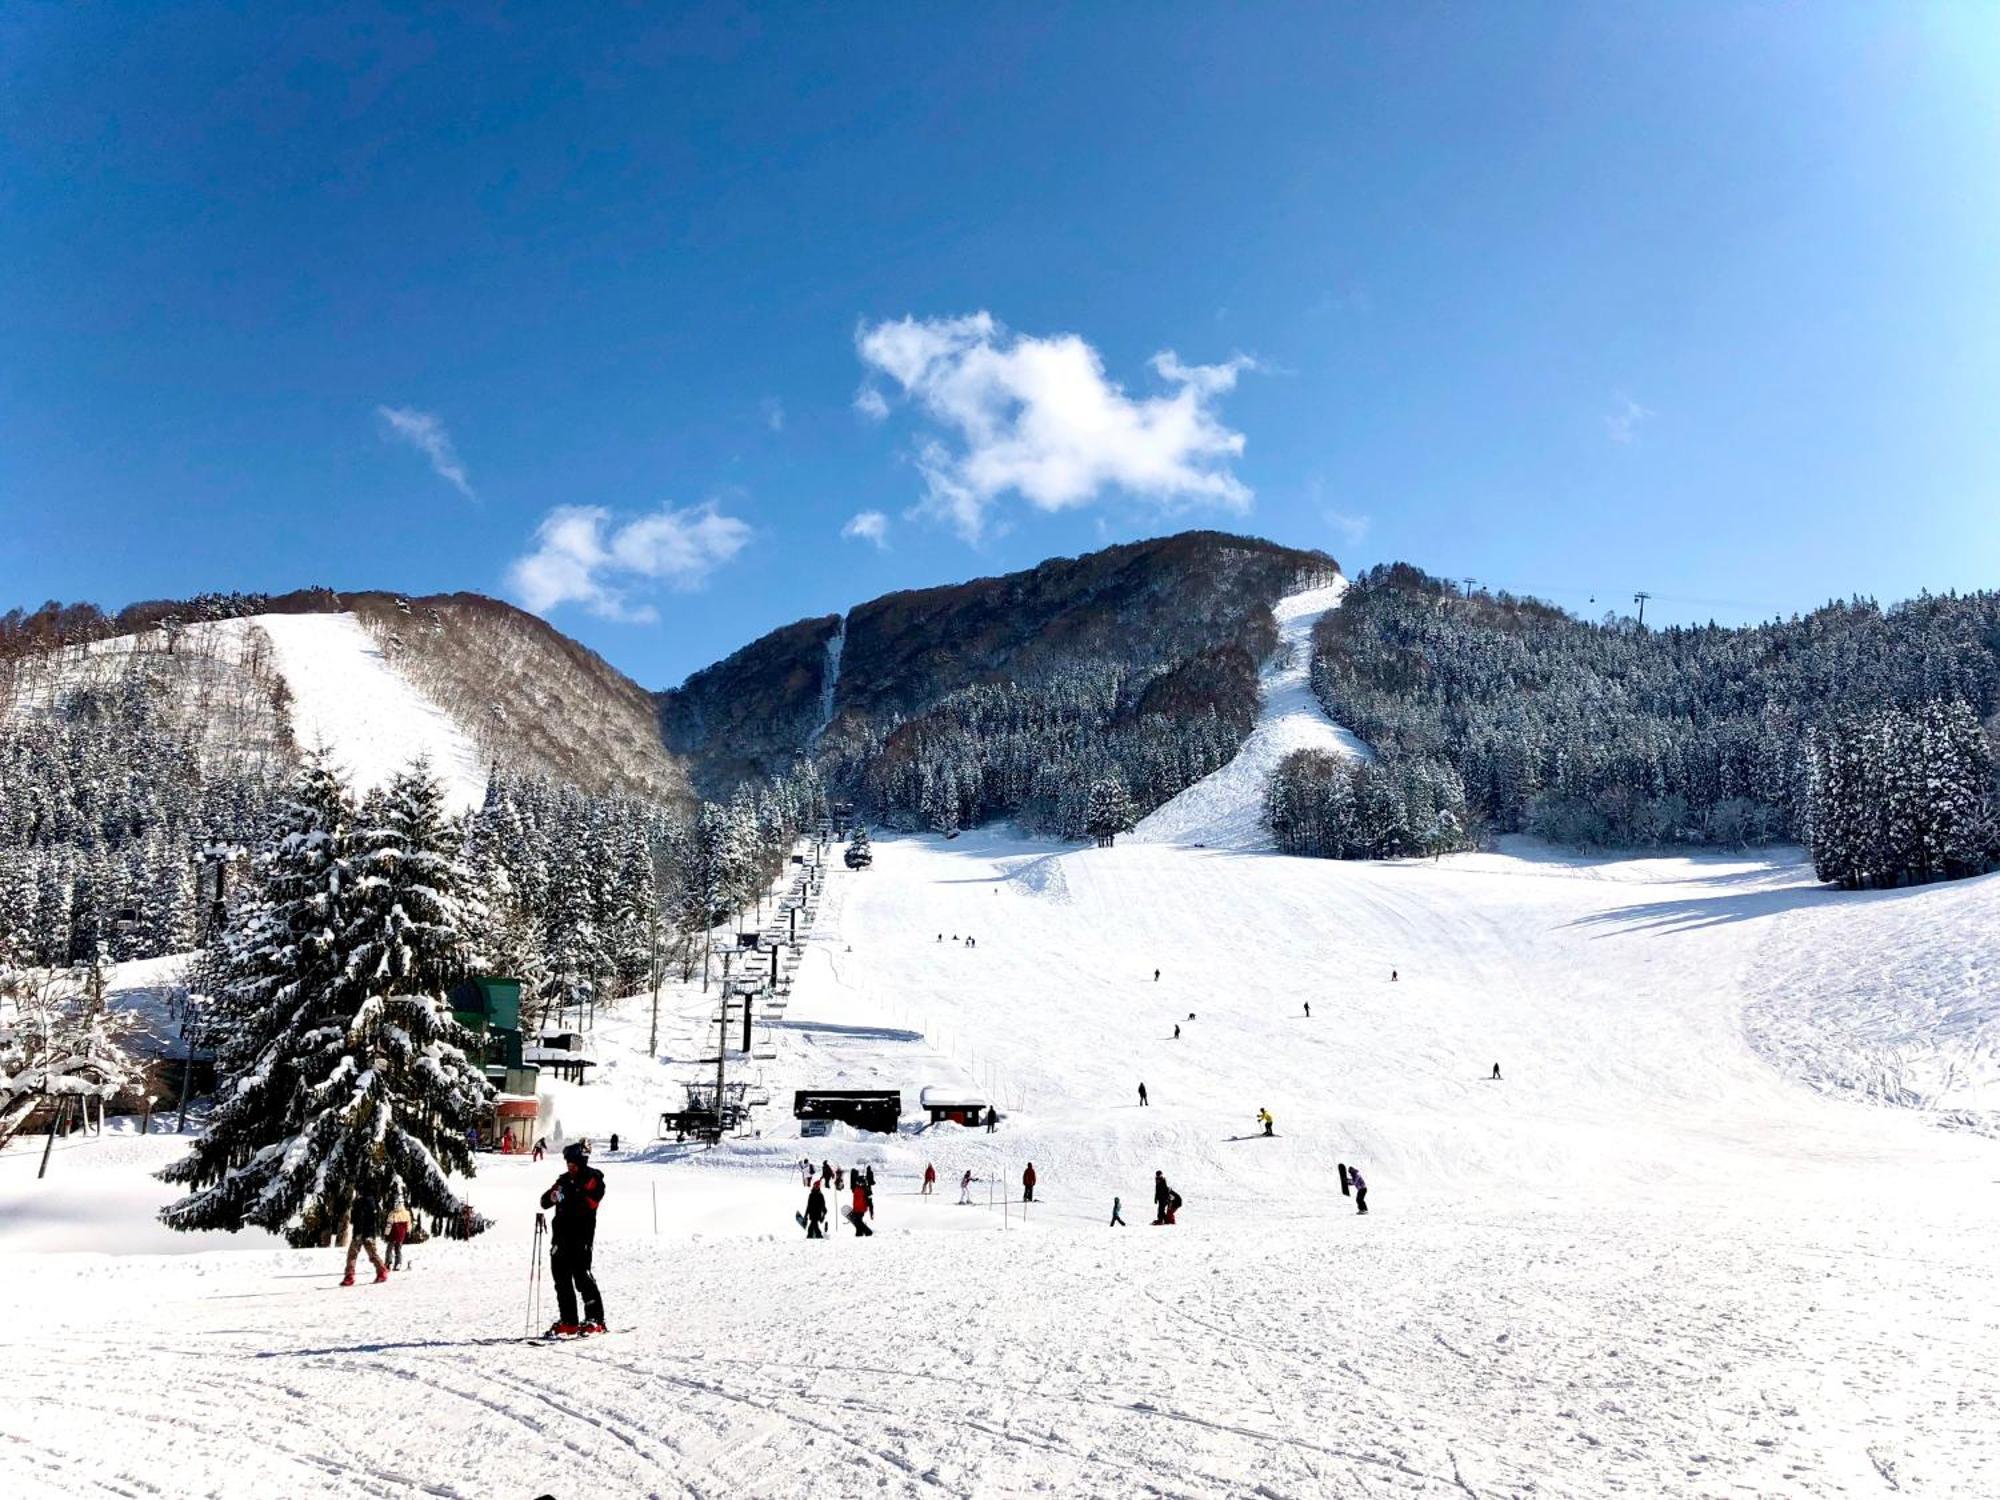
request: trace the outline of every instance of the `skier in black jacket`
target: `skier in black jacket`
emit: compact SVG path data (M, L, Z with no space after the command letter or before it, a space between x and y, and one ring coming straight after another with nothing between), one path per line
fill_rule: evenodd
M825 1238L825 1228L828 1210L827 1199L820 1183L815 1181L809 1192L804 1216L807 1238Z
M605 1332L604 1312L600 1293L591 1270L598 1207L606 1190L603 1174L589 1164L587 1153L579 1142L564 1147L565 1173L541 1196L541 1207L554 1210L551 1226L551 1267L558 1299L559 1319L548 1331L551 1337ZM578 1318L578 1295L582 1297L582 1322Z
M1168 1207L1173 1195L1162 1171L1155 1171L1154 1198L1156 1206L1156 1217L1153 1224L1162 1224L1166 1222Z

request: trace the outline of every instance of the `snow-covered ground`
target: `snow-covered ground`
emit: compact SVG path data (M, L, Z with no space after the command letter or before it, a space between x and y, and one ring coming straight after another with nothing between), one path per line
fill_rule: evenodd
M277 665L292 693L291 716L294 736L301 747L323 746L359 792L382 785L420 754L445 784L448 807L459 812L480 805L487 780L476 746L449 715L429 700L385 659L382 648L353 613L263 615L223 622L212 628L261 631L270 642Z
M1251 734L1229 764L1185 790L1142 820L1129 837L1140 843L1166 843L1244 850L1269 850L1273 844L1261 821L1265 791L1276 768L1290 753L1311 748L1365 759L1370 753L1361 740L1328 719L1309 686L1312 629L1326 613L1337 607L1349 584L1343 577L1333 583L1287 596L1273 606L1282 642L1274 662L1260 677L1261 707Z
M650 1119L706 1044L699 993L669 992L660 1059L646 1057L643 1000L602 1023L598 1082L554 1090L566 1133L621 1136L597 1256L615 1334L574 1346L521 1344L534 1199L553 1167L489 1159L473 1191L500 1224L477 1243L423 1245L387 1287L336 1288L336 1252L161 1240L141 1213L165 1191L141 1175L173 1142L120 1135L63 1144L38 1184L36 1140L0 1155L0 1340L20 1379L0 1409L0 1458L9 1494L696 1495L1988 1495L2000 1492L2000 1299L1993 1262L2000 1142L1945 1122L1991 1094L1944 1084L1990 1056L1999 1010L1984 945L2000 926L2000 878L1871 899L1821 890L1797 857L1586 860L1521 844L1432 864L1348 865L1165 844L1070 850L989 831L952 840L880 839L871 871L836 871L789 1013L773 1029L762 1137L706 1151L650 1142ZM800 1152L882 1171L877 1237L806 1243L794 1227ZM901 1137L798 1142L785 1104L799 1084L900 1087L908 1123ZM1007 1113L997 1133L914 1125L917 1089L987 1087ZM1155 1168L1187 1198L1180 1225L1147 1227ZM1336 1160L1366 1169L1373 1212L1358 1218L1332 1179ZM1826 1092L1828 1078L1894 1073L1911 1087ZM1017 1178L1033 1160L1042 1184L1024 1221ZM951 1187L968 1167L982 1180L966 1209ZM938 1197L915 1194L923 1163L938 1165ZM1107 1227L1114 1193L1131 1227Z

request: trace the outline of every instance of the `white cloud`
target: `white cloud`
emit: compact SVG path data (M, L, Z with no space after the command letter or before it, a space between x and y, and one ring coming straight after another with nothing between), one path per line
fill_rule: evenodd
M877 389L872 386L865 386L856 393L853 404L857 412L869 419L878 421L887 417L889 410L887 401Z
M1628 395L1620 394L1615 399L1615 410L1605 418L1606 433L1612 442L1623 445L1633 443L1637 438L1640 427L1656 415L1653 410L1642 405Z
M888 517L880 510L864 510L857 513L842 527L841 534L843 538L869 541L878 548L886 548L886 537L889 524Z
M652 605L632 602L632 593L654 583L685 590L699 587L716 568L729 561L749 543L753 531L745 521L724 515L714 501L677 510L664 506L653 512L615 523L609 509L593 506L560 506L548 512L537 529L535 550L516 560L507 571L511 588L529 608L541 613L573 601L603 618L642 623L658 618Z
M415 448L427 457L434 472L451 484L468 498L475 498L465 467L456 452L450 436L438 416L412 408L377 405L376 414L382 425L385 440L403 442Z
M1098 351L1073 333L1042 337L1012 334L984 311L966 317L922 320L909 318L863 326L857 333L857 352L870 370L888 378L943 432L922 440L915 457L927 487L922 509L948 519L969 541L983 534L993 502L1010 490L1045 512L1086 505L1112 489L1163 504L1206 502L1237 510L1248 508L1252 494L1229 469L1244 447L1244 436L1221 424L1214 406L1253 362L1240 356L1218 365L1186 365L1170 350L1153 356L1152 369L1171 389L1165 394L1135 398L1107 378ZM866 415L887 404L871 385L855 401Z
M760 410L764 421L773 433L783 432L786 419L785 409L781 398L767 397L760 404Z

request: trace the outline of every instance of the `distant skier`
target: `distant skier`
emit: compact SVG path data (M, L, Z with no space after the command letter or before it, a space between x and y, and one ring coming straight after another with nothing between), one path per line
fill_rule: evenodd
M828 1210L826 1197L819 1182L815 1180L809 1192L804 1217L807 1239L825 1238L825 1227Z
M927 1163L923 1175L920 1195L929 1196L933 1194L937 1176L934 1164Z
M1162 1172L1156 1169L1153 1195L1156 1207L1156 1216L1153 1223L1157 1225L1168 1222L1169 1207L1173 1194Z
M830 1163L823 1159L821 1166L821 1177L824 1185L831 1185L834 1178L834 1169Z
M986 1133L992 1133L996 1131L999 1118L997 1108L989 1106L986 1114L985 1127Z
M1033 1165L1030 1161L1026 1166L1022 1177L1023 1193L1023 1204L1033 1202L1037 1176Z
M564 1146L565 1173L540 1197L541 1208L554 1210L551 1232L551 1268L556 1285L559 1316L548 1332L551 1337L605 1332L603 1302L591 1270L598 1208L606 1189L602 1173L590 1165L582 1142ZM582 1297L582 1319L578 1317L578 1296Z
M1309 1000L1304 1002L1304 1014L1306 1018L1311 1018L1311 1009Z
M1354 1191L1354 1195L1358 1214L1368 1213L1367 1202L1367 1187L1364 1177L1358 1167L1350 1167L1347 1172Z
M614 1154L618 1152L620 1137L618 1133L614 1132L609 1139L609 1151Z
M937 942L941 944L943 941L944 936L942 932L937 933Z
M387 1221L387 1239L386 1262L391 1270L403 1270L403 1248L407 1241L412 1222L411 1210L400 1201L389 1213Z
M1491 1080L1500 1080L1502 1076L1500 1066L1496 1061L1492 1067Z
M1153 976L1154 982L1159 982L1161 975L1160 969L1156 968Z
M1274 1120L1268 1109L1260 1108L1257 1115L1257 1119L1262 1128L1262 1134L1266 1137L1272 1136L1274 1129Z
M1121 1206L1121 1200L1118 1196L1114 1196L1109 1227L1125 1227L1125 1222L1122 1217Z
M1142 1080L1138 1086L1139 1107L1148 1107L1148 1095L1146 1087Z
M1179 1023L1176 1023L1173 1031L1173 1038L1177 1040L1181 1038L1181 1027Z
M375 1280L378 1284L389 1279L389 1271L374 1242L382 1231L382 1215L379 1198L364 1188L356 1195L350 1211L347 1250L342 1287L355 1285L355 1268L357 1259L364 1250L376 1273Z
M1392 982L1396 982L1398 979L1398 972L1393 968L1391 976Z
M976 1178L968 1168L961 1177L959 1205L970 1206L973 1202L971 1195L971 1187Z

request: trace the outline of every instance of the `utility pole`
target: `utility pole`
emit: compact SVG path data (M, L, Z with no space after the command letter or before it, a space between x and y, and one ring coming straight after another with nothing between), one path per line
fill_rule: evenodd
M1638 616L1637 623L1643 630L1644 622L1644 610L1646 602L1651 596L1649 592L1639 591L1633 596L1638 606Z

